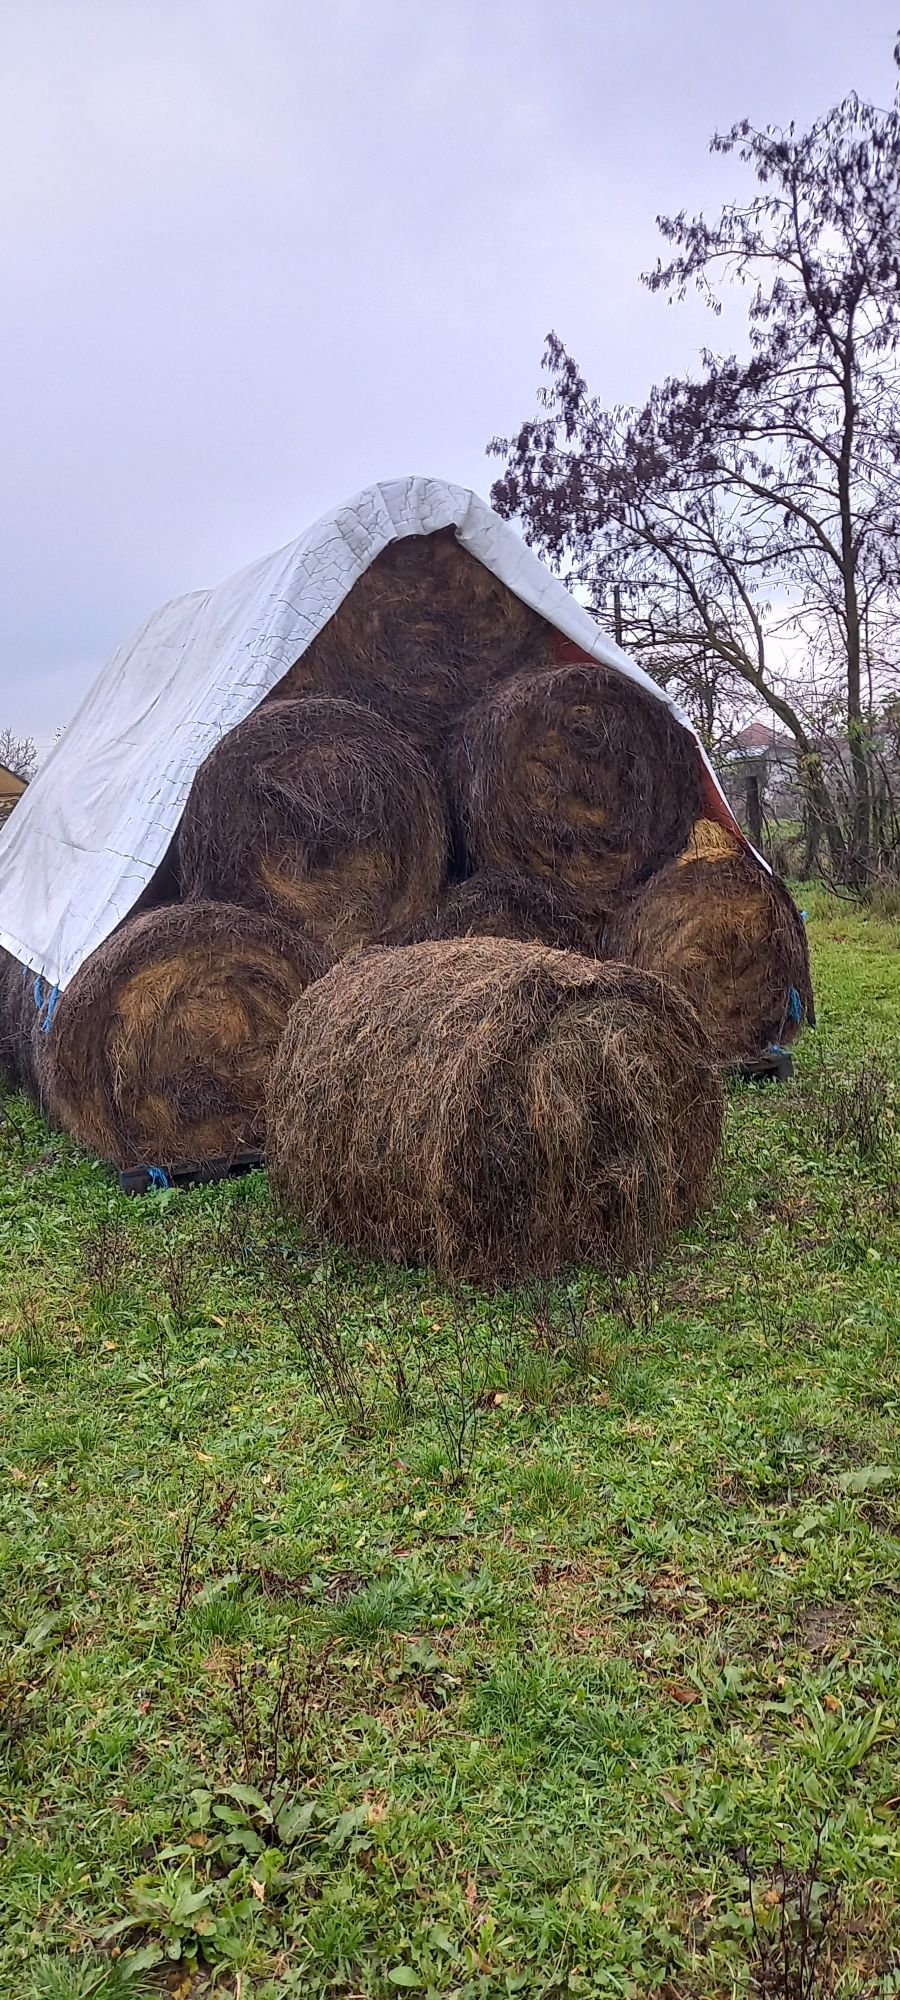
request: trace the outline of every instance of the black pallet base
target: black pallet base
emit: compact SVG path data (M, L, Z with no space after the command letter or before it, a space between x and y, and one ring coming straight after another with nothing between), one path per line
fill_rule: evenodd
M138 1167L121 1171L118 1177L120 1189L130 1195L141 1195L168 1186L179 1188L212 1183L246 1174L265 1165L264 1154L247 1151L232 1155L196 1162L184 1162L164 1168Z
M788 1051L769 1051L757 1057L741 1062L726 1065L726 1074L751 1082L782 1082L787 1080L793 1075L793 1057Z

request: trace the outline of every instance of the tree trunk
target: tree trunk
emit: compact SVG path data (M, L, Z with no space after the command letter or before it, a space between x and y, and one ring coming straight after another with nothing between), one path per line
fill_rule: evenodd
M806 799L804 807L804 850L802 864L802 879L811 879L818 873L818 862L822 831L821 822L810 801Z
M762 849L763 835L762 788L758 772L748 772L745 781L746 814L749 837L752 844L758 851Z
M862 708L862 636L857 587L852 484L852 459L856 419L855 390L853 372L853 338L851 318L843 358L844 426L837 476L841 529L841 564L846 640L846 704L848 740L852 779L852 790L845 884L852 888L862 888L868 879L871 856L871 787Z

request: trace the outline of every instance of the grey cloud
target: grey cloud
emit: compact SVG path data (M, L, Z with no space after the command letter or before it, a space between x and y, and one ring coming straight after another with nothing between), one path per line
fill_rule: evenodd
M709 131L738 117L806 120L852 87L884 99L892 88L893 9L879 0L758 0L758 4L649 0L449 0L441 7L399 0L331 0L328 6L277 0L33 0L5 15L0 56L0 379L4 401L0 721L47 739L67 719L107 653L164 598L210 582L300 532L323 509L373 479L407 471L431 472L488 490L484 442L532 407L543 334L555 324L604 395L637 397L659 373L689 364L712 324L696 305L674 313L639 288L638 272L656 257L655 212L717 203L735 172L706 154Z

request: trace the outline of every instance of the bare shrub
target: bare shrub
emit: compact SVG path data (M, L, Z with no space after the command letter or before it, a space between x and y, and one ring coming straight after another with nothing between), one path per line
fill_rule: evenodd
M177 1565L177 1588L171 1623L173 1631L177 1628L198 1586L196 1559L207 1529L215 1533L223 1527L233 1509L237 1495L237 1488L228 1489L223 1495L208 1494L205 1482L201 1480L197 1491L186 1509L179 1546Z
M308 1772L310 1761L310 1738L313 1719L330 1705L334 1694L328 1670L334 1641L328 1642L319 1652L293 1643L286 1657L276 1665L250 1661L242 1651L229 1665L225 1713L240 1747L243 1780L262 1796L273 1813L279 1809L291 1787Z
M801 1087L804 1106L818 1143L827 1151L851 1146L865 1162L893 1155L897 1142L893 1087L890 1075L878 1061L868 1060L844 1075L825 1065Z
M296 1347L297 1355L310 1386L331 1418L357 1436L367 1436L372 1429L376 1384L358 1336L348 1326L346 1297L324 1265L313 1276L297 1257L294 1246L272 1240L264 1247L259 1276L267 1297Z
M507 1379L502 1349L509 1333L500 1317L489 1309L455 1305L443 1322L415 1319L409 1326L409 1345L420 1377L429 1390L428 1411L452 1486L463 1486L471 1475L484 1409L499 1381Z
M538 1282L524 1287L516 1296L517 1310L525 1329L529 1330L541 1349L554 1358L564 1360L573 1374L586 1375L591 1373L598 1356L596 1321L598 1306L597 1286L592 1283L581 1289L573 1285L561 1286Z
M80 1244L80 1260L84 1276L89 1285L102 1295L107 1297L120 1289L136 1261L131 1236L123 1224L115 1220L108 1214L103 1214L84 1232Z
M834 1930L841 1908L840 1884L826 1884L820 1871L823 1828L819 1827L808 1869L802 1870L787 1867L780 1853L770 1887L763 1899L754 1893L755 1874L748 1862L748 1896L752 1926L754 1958L752 1973L755 1993L771 2000L817 2000L831 1991L834 1962Z

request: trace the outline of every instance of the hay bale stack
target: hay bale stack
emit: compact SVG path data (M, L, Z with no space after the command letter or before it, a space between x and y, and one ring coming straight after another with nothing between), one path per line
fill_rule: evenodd
M453 529L395 540L379 554L329 621L274 691L277 699L320 693L361 701L400 726L417 746L440 762L450 725L472 698L488 684L546 656L553 629L458 543Z
M447 842L446 817L432 772L411 744L383 718L348 701L328 698L275 702L256 711L224 737L200 767L187 800L180 832L180 866L183 891L188 899L219 899L266 911L306 932L329 962L360 943L406 935L433 905L445 872Z
M642 879L681 850L702 810L702 764L696 742L662 703L615 672L594 664L548 665L543 671L520 673L484 695L467 713L453 755L454 792L465 846L472 866L524 870L558 881L588 912L602 911L623 885Z
M264 1089L272 1056L291 1006L321 965L313 946L268 916L219 902L152 910L130 920L91 955L58 1000L48 1038L47 1094L57 1121L84 1144L120 1167L155 1164L162 1167L226 1156L261 1145L264 1129Z
M358 954L309 988L293 1010L273 1067L269 1096L268 1143L271 1173L284 1200L323 1233L368 1256L429 1262L448 1275L500 1279L551 1271L586 1259L623 1267L639 1264L692 1214L703 1194L720 1137L723 1092L708 1041L693 1011L653 976L503 939L472 938Z
M634 897L625 902L607 930L607 947L611 955L644 970L658 973L682 992L700 1014L721 1061L748 1059L771 1045L786 1046L796 1038L804 1021L814 1025L815 1016L806 933L802 919L782 880L764 871L748 852L740 849L731 855L701 857L685 865L685 856L663 869Z
M591 956L602 956L603 920L591 922L563 888L539 877L487 869L445 890L429 919L417 930L415 942L459 939L466 936L489 936L543 944L555 949L568 949Z

